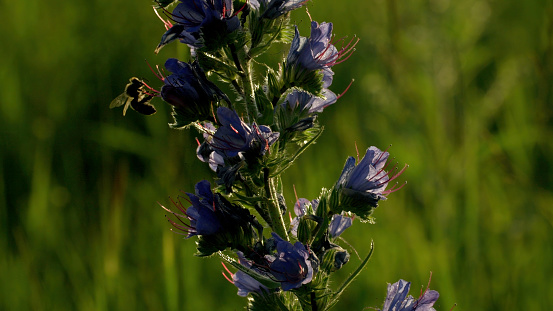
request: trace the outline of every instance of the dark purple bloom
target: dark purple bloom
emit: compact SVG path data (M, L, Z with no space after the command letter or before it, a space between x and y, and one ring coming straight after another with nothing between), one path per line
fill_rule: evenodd
M212 145L213 149L224 155L224 157L232 157L237 155L241 152L247 153L253 151L258 155L264 155L271 145L279 138L279 132L272 132L269 127L262 125L258 126L255 122L251 127L240 119L236 112L225 107L219 107L217 111L218 120L221 125L213 136Z
M255 164L268 151L270 146L279 138L279 132L272 132L269 127L262 125L258 125L254 123L250 126L240 119L236 112L225 107L219 107L217 110L217 115L220 126L213 134L207 134L203 137L207 140L197 148L197 153L198 157L201 161L209 163L211 168L219 174L217 175L227 174L225 184L231 183L233 177L240 168L245 164Z
M287 13L302 6L310 0L250 0L250 5L256 9L264 10L261 16L263 18L274 19Z
M402 186L398 188L393 187L386 191L388 183L398 177L407 167L405 165L399 172L395 166L390 172L385 172L386 162L389 156L388 152L379 150L376 146L368 148L364 157L356 166L355 163L355 158L351 157L348 158L337 184L341 189L344 196L352 198L357 203L376 207L379 200L386 200L386 195L392 192L399 190Z
M267 255L266 259L270 261L270 272L276 280L280 282L284 291L286 291L297 288L304 284L311 282L314 273L310 258L309 260L310 255L308 251L302 243L298 242L292 245L291 243L280 238L276 233L272 233L273 239L275 240L277 252L275 256Z
M174 202L175 205L182 214L174 212L162 206L167 211L174 215L178 219L180 223L177 223L170 219L168 219L176 228L188 234L185 236L189 238L196 235L212 235L222 230L223 226L218 215L218 204L215 203L215 197L211 190L210 182L204 180L197 183L195 187L195 194L187 193L187 194L192 205L185 210L184 207L180 201ZM190 224L187 224L183 221L187 219Z
M211 113L213 106L215 106L220 99L229 102L228 97L214 84L208 80L197 62L189 63L184 62L171 58L166 61L165 66L172 74L163 79L165 84L161 89L160 96L168 103L174 107L174 111L173 115L178 123L186 125L197 120L210 120L214 121Z
M232 0L181 0L170 16L170 19L176 23L174 25L168 22L164 22L168 28L167 32L163 35L160 43L156 49L157 52L168 43L177 39L193 48L200 48L206 46L210 48L220 45L225 36L238 29L240 25L239 19L234 13Z
M178 229L186 234L187 239L195 235L202 236L208 236L219 235L221 239L209 241L215 243L219 243L216 248L225 249L228 245L236 248L242 238L249 240L255 233L252 231L260 226L255 217L250 214L248 210L242 207L231 203L219 193L213 193L209 182L204 180L197 183L195 187L195 194L187 193L188 200L192 205L185 210L180 200L173 204L179 209L180 213L175 212L163 207L167 211L177 218L178 223L170 219L169 222Z
M432 290L426 290L419 299L415 300L411 295L407 296L410 288L411 283L400 279L399 281L393 284L388 284L388 290L386 299L382 311L434 311L436 310L432 307L439 297L439 292Z

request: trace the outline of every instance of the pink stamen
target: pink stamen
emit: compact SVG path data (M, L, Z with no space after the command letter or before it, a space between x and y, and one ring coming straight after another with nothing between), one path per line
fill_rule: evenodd
M352 43L354 39L353 39L344 47L338 51L337 56L333 61L327 64L327 66L332 66L337 65L349 59L355 50L355 46L356 46L360 39L358 37L354 44L352 44Z
M170 230L174 233L177 234L187 237L189 235L181 232L176 231L171 228Z
M186 218L186 216L176 213L162 205L160 202L157 202L164 210L178 217Z
M417 299L417 303L413 306L413 310L417 308L419 303L420 303L420 300L428 290L429 288L432 276L432 272L430 270L430 275L428 283L426 288L423 294L422 289L421 287L421 294L418 300Z
M230 276L230 278L229 278L224 272L223 270L222 274L225 278L228 281L233 284L235 283L231 280L231 278L235 276L234 275L226 266L222 261L221 264L222 264L224 268Z
M390 163L389 162L385 164L383 168L380 169L377 173L373 174L373 176L366 180L369 181L376 182L380 180L383 177L388 175L390 173L387 173L383 176L379 177L377 180L373 181L372 179L379 176L381 172L382 173L388 167Z
M346 88L342 93L337 96L337 100L341 98L349 89L354 81L354 79L352 79L348 86Z
M161 92L151 87L147 84L144 82L142 82L142 84L155 93L159 93ZM155 96L157 95L152 95Z
M235 13L233 16L237 16L238 14L239 13L246 7L247 3L247 2L236 12Z
M164 81L164 78L159 71L159 68L156 64L156 67L158 72L157 74L147 60L145 60L152 73L156 76L159 80Z
M167 30L173 26L170 22L166 21L159 15L158 11L154 8L153 9L155 13L158 17L163 23L166 29Z
M393 173L393 176L391 177L387 180L375 186L378 187L379 187L394 180L403 173L408 166L406 163L404 166L399 172L395 173L393 172L397 170L397 166L396 166L391 170L383 176L374 182L377 182L386 176L391 176L389 175ZM399 190L398 188L396 191Z
M186 227L180 225L175 222L169 218L167 216L167 220L176 228L184 232L189 232L189 229Z
M392 181L402 174L408 166L406 163L403 168L398 172L393 174L393 176L391 177L386 181L378 185L377 186L377 187L381 185L389 182ZM385 176L388 176L394 172L396 169L397 171L397 166L396 166L391 170ZM384 177L384 176L383 176L374 182L378 181Z
M407 181L405 181L400 187L396 188L394 187L396 187L398 183L397 183L390 189L382 192L382 194L386 196L387 195L394 192L398 191L404 187L407 183Z
M391 144L383 151L382 151L379 157L375 163L381 162L380 161L382 157L388 150L392 145Z

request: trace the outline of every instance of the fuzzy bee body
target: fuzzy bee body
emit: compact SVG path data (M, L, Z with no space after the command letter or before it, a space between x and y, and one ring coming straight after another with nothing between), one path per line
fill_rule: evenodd
M145 84L143 81L133 76L129 81L131 82L125 86L125 91L114 99L110 104L109 108L111 109L117 107L123 106L123 115L125 115L127 110L129 106L133 108L133 110L145 115L153 115L156 111L155 107L150 103L154 96L147 92Z

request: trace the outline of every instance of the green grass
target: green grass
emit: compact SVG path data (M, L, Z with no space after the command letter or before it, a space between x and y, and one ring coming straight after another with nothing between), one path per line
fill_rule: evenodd
M326 132L284 175L285 194L291 205L294 184L299 196L313 199L323 187L331 187L339 175L346 157L373 145L389 149L398 162L411 165L402 176L409 184L379 205L376 225L356 224L342 235L364 257L373 238L376 251L364 272L346 292L336 310L381 306L387 283L403 278L412 281L414 294L428 281L429 273L433 272L431 287L441 293L436 309L448 310L457 302L456 310L548 310L553 308L549 285L553 269L553 113L553 5L547 1L372 1L339 2L326 0L312 0L309 5L310 14L316 21L333 21L337 38L355 34L362 39L350 60L335 67L334 91L339 93L355 78L352 88L336 105L329 107L320 117ZM0 231L0 310L241 310L245 302L220 274L222 269L217 258L199 259L193 256L194 243L171 233L158 203L169 204L168 197L192 189L195 182L213 176L195 157L194 132L168 130L169 109L159 102L156 116L148 118L107 108L111 100L121 92L131 75L156 81L143 60L162 65L167 57L186 58L186 49L168 45L158 56L152 53L164 29L145 1L2 1L0 64ZM338 275L335 287L361 262L352 250L352 260ZM308 16L301 10L293 15L303 32L308 30Z

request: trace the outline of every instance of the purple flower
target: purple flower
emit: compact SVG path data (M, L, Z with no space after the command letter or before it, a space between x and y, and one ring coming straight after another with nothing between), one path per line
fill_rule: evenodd
M169 222L176 228L185 233L186 233L186 239L196 235L212 235L217 233L222 230L223 226L218 215L218 204L215 203L215 197L211 190L210 182L204 180L197 183L195 187L195 194L187 193L187 194L192 205L185 210L180 200L174 204L182 214L177 213L162 206L166 211L172 214L178 219L180 223L175 222L168 218ZM188 219L189 225L184 221Z
M176 213L162 206L167 211L177 218L178 223L170 219L168 221L179 230L187 234L187 238L197 235L202 236L208 236L217 234L226 235L220 242L229 243L221 246L234 245L241 238L250 237L254 234L252 230L260 226L255 217L251 215L247 209L231 203L220 194L212 192L210 183L204 180L197 183L195 187L195 194L187 193L188 199L192 205L185 210L180 200L173 203L181 213ZM185 221L189 221L188 225Z
M272 234L276 244L276 250L277 252L275 256L270 255L266 255L266 259L270 261L270 272L276 280L280 282L284 291L286 291L297 288L304 284L311 282L314 273L312 265L309 259L309 253L303 244L298 242L292 245L291 243L280 238L274 231Z
M335 214L332 218L331 222L329 226L329 233L332 238L335 238L342 234L344 231L352 225L353 220L351 217Z
M163 79L165 84L161 89L161 96L165 101L173 106L174 110L173 114L178 124L182 124L187 125L192 122L199 120L210 120L214 121L211 112L213 107L219 100L223 99L229 103L228 97L214 84L208 80L197 62L189 63L184 62L171 58L166 61L165 66L172 74Z
M308 93L303 91L295 90L288 94L285 101L282 105L286 107L286 106L293 110L297 109L300 111L304 111L308 114L319 113L323 111L323 109L336 102L338 97L331 91L327 89L323 89L322 93L323 97L314 96Z
M198 147L197 152L198 158L202 161L210 164L210 168L218 173L219 177L224 179L225 184L232 184L233 179L239 169L245 165L255 165L264 154L268 151L270 146L277 140L280 134L277 132L272 132L270 128L266 126L253 123L251 126L247 124L239 118L236 112L225 107L218 107L217 112L218 120L220 124L219 128L212 134L204 135L205 142Z
M226 270L231 276L229 279L224 273L223 275L232 283L238 288L238 295L242 297L246 297L249 293L254 292L261 293L269 290L267 287L246 273L240 270L233 274L229 271L225 265L223 265ZM253 268L250 262L245 259L242 252L237 252L239 259L240 264L241 264L247 268L252 269L254 272L262 274L262 272L257 269Z
M295 30L295 35L293 39L289 53L286 60L287 65L293 67L298 67L304 70L310 71L319 70L323 70L323 87L328 88L332 82L334 72L329 68L348 59L358 41L351 40L347 45L338 50L332 42L332 23L328 23L324 22L320 24L312 20L311 25L311 35L309 38L301 37L297 28Z
M386 200L386 195L392 192L399 190L403 185L397 189L395 185L391 189L386 190L388 183L401 175L408 165L405 165L399 172L395 166L390 172L385 172L386 162L389 156L388 152L379 150L376 146L368 148L364 157L356 166L354 157L349 157L346 162L345 166L336 186L340 187L343 195L352 199L354 205L368 205L372 207L377 207L379 200Z
M238 295L242 297L246 297L250 292L261 292L264 290L269 290L265 286L247 274L241 271L237 271L232 277L232 281L234 285L238 288Z
M303 216L307 214L309 204L315 213L319 202L319 200L316 200L310 201L304 198L299 198L296 202L294 206L294 211L297 217L293 218L291 222L291 233L295 236L297 237L297 232L300 220Z
M407 296L410 288L411 283L400 279L399 281L393 284L388 284L388 289L387 294L382 311L434 311L436 310L432 307L439 297L439 292L432 290L426 290L419 299L415 300L411 295Z
M239 28L240 24L238 17L234 13L232 0L181 0L170 16L170 19L174 21L174 25L168 22L164 22L168 30L162 37L161 41L156 49L156 53L165 45L177 39L193 48L197 48L206 47L211 50L223 44L226 36Z
M289 12L302 6L310 0L250 0L250 5L256 9L264 10L261 16L263 18L274 19Z
M294 211L297 217L293 218L291 222L291 233L296 237L299 224L301 218L307 214L309 203L311 206L314 215L316 213L319 202L320 201L316 199L311 202L304 198L299 198L294 206ZM342 234L344 231L352 225L353 219L350 217L336 214L332 216L332 219L329 226L329 233L332 238L335 238Z

